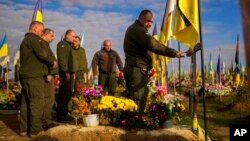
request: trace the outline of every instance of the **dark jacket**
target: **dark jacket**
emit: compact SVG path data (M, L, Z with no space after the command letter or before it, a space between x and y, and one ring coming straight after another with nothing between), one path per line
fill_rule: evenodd
M43 42L44 48L48 51L48 55L54 59L54 61L58 61L57 60L53 52L50 47L49 43L47 41L43 40ZM54 69L53 69L51 65L46 62L43 63L46 65L46 70L48 73L49 74L54 74L52 75L58 74L58 68Z
M135 23L128 27L128 28L125 35L124 42L125 62L125 64L131 65L136 67L140 67L149 70L152 68L152 59L149 52L147 51L151 51L157 54L166 56L171 57L175 57L177 52L177 51L171 48L167 47L163 45L158 41L154 39L142 25L137 19Z
M69 64L69 68L70 72L78 72L82 71L86 72L88 68L87 67L87 61L86 54L84 48L80 47L79 48L75 49L77 48L72 48L71 53L69 59L71 63Z
M57 55L59 67L59 76L63 77L67 76L64 74L69 73L69 56L71 52L71 43L70 43L64 39L64 40L59 42L57 45Z
M98 70L99 72L110 73L116 72L116 66L117 64L118 68L120 71L123 70L123 64L117 52L113 50L109 51L105 51L105 49L103 49L99 51L95 53L95 54L92 61L92 67L93 75L97 75L97 67L98 65Z
M20 68L19 72L20 78L25 78L40 77L48 74L48 72L45 67L46 67L43 62L45 62L52 66L54 62L54 58L49 55L48 50L47 51L44 47L43 39L39 36L36 35L32 33L27 33L20 46Z

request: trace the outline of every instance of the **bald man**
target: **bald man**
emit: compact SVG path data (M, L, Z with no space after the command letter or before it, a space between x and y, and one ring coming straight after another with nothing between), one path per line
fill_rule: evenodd
M111 47L112 45L110 40L105 40L103 43L103 47L100 51L96 52L93 58L92 63L92 67L94 78L95 80L99 80L99 84L103 86L105 91L107 90L109 95L110 95L114 96L117 83L116 80L116 68L118 65L118 68L121 72L123 69L123 64L117 52L111 49ZM99 76L98 78L98 73L99 71Z

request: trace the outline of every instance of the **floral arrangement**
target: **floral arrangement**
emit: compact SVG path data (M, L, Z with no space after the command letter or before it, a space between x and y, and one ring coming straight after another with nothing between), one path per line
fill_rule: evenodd
M86 88L80 85L76 87L76 90L70 101L68 105L68 108L70 112L69 114L73 117L75 118L79 118L83 116L83 115L94 114L98 112L97 108L101 98L103 95L103 87L98 85L96 85L92 87L86 87Z
M99 104L98 105L98 111L101 113L110 120L111 124L116 124L120 122L121 120L121 116L125 114L125 113L127 114L132 113L137 111L138 107L134 101L129 99L123 98L119 98L112 96L103 96Z
M89 102L94 99L100 99L103 95L103 87L100 85L95 85L94 88L78 88L80 87L76 88L79 89L76 91L80 91L80 92L86 100L88 102Z
M103 96L98 106L98 109L101 111L107 111L111 112L122 111L127 111L132 112L136 111L138 107L133 100L128 99L124 98L117 98L113 96Z
M229 86L222 85L218 84L213 84L215 85L205 85L205 90L207 91L207 95L209 96L213 96L226 95L230 95L232 93L233 89Z
M0 110L19 110L21 101L21 86L16 83L9 83L9 90L7 91L6 87L3 81L0 80L1 85L0 88Z
M173 119L177 117L178 117L178 113L185 110L185 106L183 104L185 97L181 95L175 94L177 95L168 94L167 90L163 87L154 87L156 88L151 88L151 93L149 96L147 108L147 112L148 112L150 117L153 118L156 123L162 123L166 120L169 119Z

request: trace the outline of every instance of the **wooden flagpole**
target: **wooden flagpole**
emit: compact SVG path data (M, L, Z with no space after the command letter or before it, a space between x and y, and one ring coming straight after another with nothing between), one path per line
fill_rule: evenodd
M7 92L6 90L7 94L9 94L9 82L8 81L9 77L8 79L9 74L8 76L9 72L9 58L7 58L6 69L6 85L7 89L6 87ZM5 56L8 57L10 56Z
M198 7L199 23L200 38L201 50L201 66L202 82L202 86L201 86L203 97L203 107L204 123L205 137L205 141L207 141L208 137L207 139L207 126L206 111L206 104L205 89L205 82L204 67L204 60L203 45L202 31L201 24L202 26L201 20L202 22L201 17L201 9L200 11L201 4L200 0L198 0Z
M181 57L179 57L178 61L179 59L179 64L178 68L179 72L179 94L181 94ZM178 51L180 51L180 42L178 42Z

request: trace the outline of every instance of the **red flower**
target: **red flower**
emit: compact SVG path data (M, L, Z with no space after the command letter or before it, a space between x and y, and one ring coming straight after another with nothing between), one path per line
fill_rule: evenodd
M76 88L78 92L83 89L83 86L82 85L78 85Z
M159 91L158 89L159 94L164 94L164 90L160 89Z
M121 70L118 74L118 76L119 78L123 78L123 72Z
M124 127L127 123L127 120L123 119L121 122L121 123Z
M58 80L60 79L55 79L54 81L54 85L57 86L58 86L60 81Z

